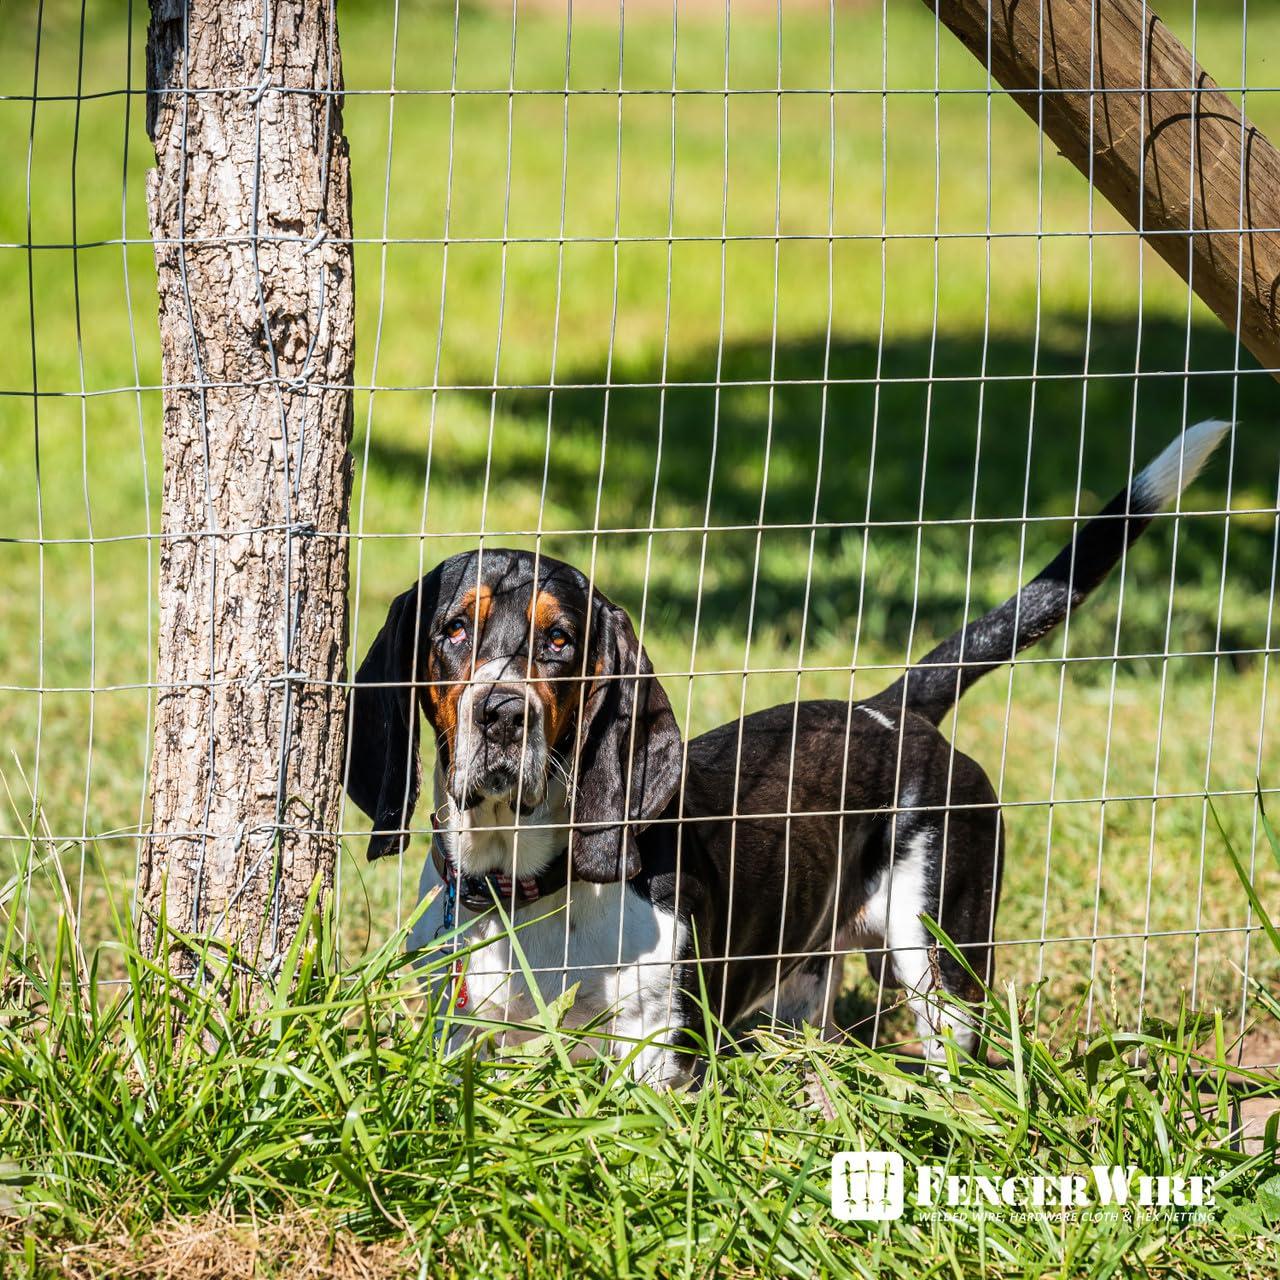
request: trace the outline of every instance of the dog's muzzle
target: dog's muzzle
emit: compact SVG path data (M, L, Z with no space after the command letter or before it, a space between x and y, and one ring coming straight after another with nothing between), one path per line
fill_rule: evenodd
M475 683L465 692L460 709L457 757L452 780L453 800L466 810L488 800L508 802L529 813L542 801L546 791L547 756L543 727L543 714L539 700L528 693L525 686L515 682Z

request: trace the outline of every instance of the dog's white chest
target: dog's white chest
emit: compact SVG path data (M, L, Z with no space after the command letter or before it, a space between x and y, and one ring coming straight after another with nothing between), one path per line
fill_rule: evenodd
M472 922L459 937L459 947L472 949L465 958L466 1014L505 1023L525 1023L537 1017L538 1005L529 986L531 978L545 1006L578 987L564 1021L566 1027L597 1025L604 1039L596 1047L623 1059L635 1051L633 1073L640 1078L667 1081L674 1068L668 1048L671 1028L679 1022L677 969L687 932L674 915L654 906L622 883L599 885L577 882L517 911L513 919L514 939L495 910L475 916L464 910L460 919ZM444 883L429 860L420 881L420 898L439 890L411 933L409 947L427 948L444 923ZM536 1027L507 1031L504 1041L510 1045L538 1033ZM435 982L452 981L443 968Z

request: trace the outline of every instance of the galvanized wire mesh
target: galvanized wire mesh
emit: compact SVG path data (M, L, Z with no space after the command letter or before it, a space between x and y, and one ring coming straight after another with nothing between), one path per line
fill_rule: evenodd
M1011 828L1006 888L994 939L998 970L1037 992L1045 1018L1083 998L1087 1023L1174 1013L1180 1001L1228 1009L1241 1036L1253 1026L1252 984L1277 980L1253 944L1260 928L1222 855L1215 810L1261 887L1271 885L1255 797L1280 787L1268 733L1278 536L1273 382L1081 179L1077 180L929 13L881 6L420 6L344 11L345 111L355 177L359 308L350 669L376 633L390 598L453 550L517 545L570 560L629 610L688 736L767 704L820 694L851 701L887 684L910 656L1003 597L1178 429L1211 414L1239 423L1207 486L1191 491L1087 609L960 706L947 733L989 769ZM126 894L145 803L154 673L160 394L144 177L142 14L39 4L4 56L0 100L11 164L0 255L11 286L2 379L9 611L0 715L10 750L0 765L13 800L4 835L24 879L22 930L41 929L40 903L73 902L84 946L105 933L104 881ZM1242 0L1225 13L1173 6L1167 20L1263 127L1280 119L1257 49L1275 23ZM429 829L425 802L413 855L397 868L360 866L363 819L348 805L338 887L348 943L356 948L388 932L410 911ZM199 92L273 92L246 69L245 82ZM34 830L53 858L23 861Z

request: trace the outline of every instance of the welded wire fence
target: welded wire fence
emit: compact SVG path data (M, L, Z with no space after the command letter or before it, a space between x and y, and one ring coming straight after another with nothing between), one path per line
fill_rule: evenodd
M892 683L907 661L1010 594L1180 430L1208 416L1235 423L1217 460L1064 627L973 690L944 731L990 774L1009 833L994 941L996 979L1036 993L1039 1016L1131 1025L1190 1006L1225 1010L1249 1061L1280 1061L1254 994L1280 977L1229 858L1229 841L1265 896L1277 887L1256 800L1280 788L1272 740L1278 473L1274 380L1042 136L924 7L905 4L347 5L340 14L353 185L357 297L350 670L354 673L396 596L451 553L513 546L571 562L632 618L686 740L761 708L811 697L850 703ZM59 905L73 911L82 948L109 934L108 890L126 902L148 817L146 784L154 704L161 423L153 248L145 210L145 14L131 4L76 6L67 0L12 12L0 65L0 121L10 162L0 219L0 267L8 286L0 369L4 619L0 619L6 858L22 881L21 929L39 932ZM1280 17L1248 3L1213 6L1177 2L1161 15L1263 131L1280 135L1280 98L1262 57L1280 36ZM405 858L363 865L365 818L347 803L338 886L344 942L353 952L381 940L412 911L431 836L432 743L426 733L423 797ZM909 1039L880 967L869 983L860 961L839 972L838 1023Z

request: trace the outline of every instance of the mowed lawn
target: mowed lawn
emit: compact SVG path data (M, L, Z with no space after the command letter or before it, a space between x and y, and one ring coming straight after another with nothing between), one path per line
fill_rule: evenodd
M1247 905L1203 795L1245 855L1256 849L1253 788L1280 787L1272 613L1279 444L1276 386L1232 340L1009 102L984 94L985 74L920 5L879 6L732 14L711 6L671 12L578 13L570 32L553 6L507 9L400 4L394 42L390 5L341 5L357 244L358 338L352 556L355 657L375 635L390 598L441 557L473 544L531 546L580 563L637 618L687 733L788 698L873 693L905 659L1010 592L1069 536L1071 514L1094 510L1188 421L1235 415L1233 444L1189 494L1182 518L1160 520L1084 613L966 700L947 730L997 778L1010 832L998 954L1001 977L1046 982L1041 1016L1069 1011L1096 976L1095 1003L1110 1017L1174 1013L1183 996L1241 1017L1243 973L1275 982L1276 961L1246 948ZM108 934L104 884L128 890L144 793L160 492L158 352L145 205L144 15L114 0L80 10L60 2L9 12L0 60L0 288L0 734L5 868L21 854L33 793L68 877L87 945ZM412 902L418 867L363 864L360 815L350 811L342 874L343 928L353 951L381 939ZM1200 58L1223 85L1241 82L1239 15L1201 4L1194 33ZM1280 83L1280 12L1250 6L1247 83ZM1247 110L1273 137L1280 132L1280 96L1251 91ZM868 978L851 962L846 1017L861 1018ZM1191 39L1191 6L1168 4L1170 25ZM47 869L37 876L34 921L54 893ZM1278 888L1259 859L1260 892Z

